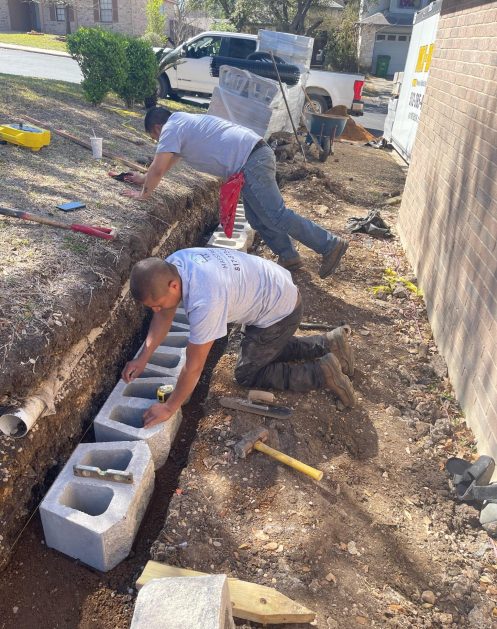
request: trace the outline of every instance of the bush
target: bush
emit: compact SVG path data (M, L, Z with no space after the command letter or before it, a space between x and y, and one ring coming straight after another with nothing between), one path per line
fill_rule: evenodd
M124 43L125 60L127 72L123 81L118 81L113 88L116 93L123 99L128 107L132 107L136 101L142 101L151 96L156 92L156 84L158 72L158 64L154 53L151 46L147 43L140 39L132 37L123 37Z
M110 90L116 91L125 83L127 71L127 63L123 38L101 28L81 28L67 37L67 44L70 54L78 63L84 78L82 84L86 99L94 105L100 104Z
M163 48L167 43L168 39L165 35L160 35L154 32L148 32L143 35L140 39L152 47Z
M358 68L357 39L357 22L359 18L359 4L358 0L353 0L347 4L342 13L342 19L338 24L331 27L328 31L328 42L325 48L325 64L335 70L349 72L356 72Z

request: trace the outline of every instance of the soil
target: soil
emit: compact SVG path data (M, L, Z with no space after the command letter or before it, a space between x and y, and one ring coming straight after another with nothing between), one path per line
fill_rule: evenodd
M17 545L12 563L0 577L0 621L6 629L38 626L105 629L129 627L135 595L134 582L149 557L190 568L228 574L274 587L317 612L315 627L346 629L365 626L420 627L491 627L497 611L496 556L492 542L479 527L475 508L453 501L442 466L449 455L475 456L475 445L453 396L442 359L437 354L422 300L405 280L416 283L397 239L377 240L363 234L347 235L344 227L349 216L365 216L371 208L380 206L382 217L394 228L397 208L384 202L403 191L403 171L387 152L341 143L326 164L313 164L306 178L301 162L278 164L284 196L289 206L350 240L350 248L333 279L318 278L319 257L300 246L306 266L293 276L302 293L307 321L352 325L357 365L353 382L358 398L356 409L341 411L332 396L323 391L306 394L277 393L277 402L293 409L291 418L282 422L222 409L217 400L220 395L245 395L232 378L240 333L234 327L227 342L219 343L200 385L185 413L185 420L167 465L159 472L156 491L135 543L134 555L108 574L98 574L44 547L39 519L36 515ZM232 443L247 429L265 423L270 429L270 444L324 471L323 481L316 483L256 452L241 462L232 457ZM258 245L257 254L273 258L263 244ZM384 276L388 267L397 275Z
M2 205L32 211L62 222L115 226L120 236L113 242L0 216L0 412L16 407L48 379L60 389L54 393L55 413L42 418L22 442L0 434L0 567L8 559L9 551L24 523L51 483L116 382L124 362L138 349L146 311L123 292L133 262L144 257L165 238L157 255L167 255L176 249L197 244L207 226L216 224L218 182L214 178L200 175L185 167L176 168L145 204L120 196L126 185L108 178L107 170L128 170L108 160L94 160L89 151L54 134L50 145L37 153L14 145L0 145L0 177L2 189ZM143 110L124 110L112 97L97 109L84 104L79 86L9 76L1 78L0 109L8 110L11 121L27 115L87 140L93 129L113 152L135 160L154 155L154 146L142 132ZM56 204L75 199L85 202L87 208L67 214L55 209ZM81 343L85 354L67 370L63 366L69 350ZM103 330L94 345L90 343L89 334Z

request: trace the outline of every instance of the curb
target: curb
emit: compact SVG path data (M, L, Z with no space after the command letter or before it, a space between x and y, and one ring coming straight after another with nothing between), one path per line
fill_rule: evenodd
M71 55L68 53L60 51L24 46L17 45L4 43L0 42L0 48L3 48L13 50L18 50L22 51L35 53L48 55L60 57L67 57L71 58Z

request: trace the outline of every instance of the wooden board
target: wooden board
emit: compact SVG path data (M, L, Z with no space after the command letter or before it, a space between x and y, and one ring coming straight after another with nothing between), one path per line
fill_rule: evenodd
M232 612L234 617L264 624L303 623L308 623L314 621L315 613L299 604L272 588L244 581L234 578L228 578L228 582L232 606ZM136 584L138 590L152 579L172 577L199 576L205 576L207 573L177 567L153 561L148 561Z

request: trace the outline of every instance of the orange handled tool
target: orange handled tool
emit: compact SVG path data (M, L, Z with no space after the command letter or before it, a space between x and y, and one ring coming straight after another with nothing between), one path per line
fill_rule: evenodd
M43 216L36 215L23 211L0 207L0 215L27 220L50 226L82 233L92 236L109 240L114 240L117 235L115 228L98 227L86 225L64 223L47 218Z

